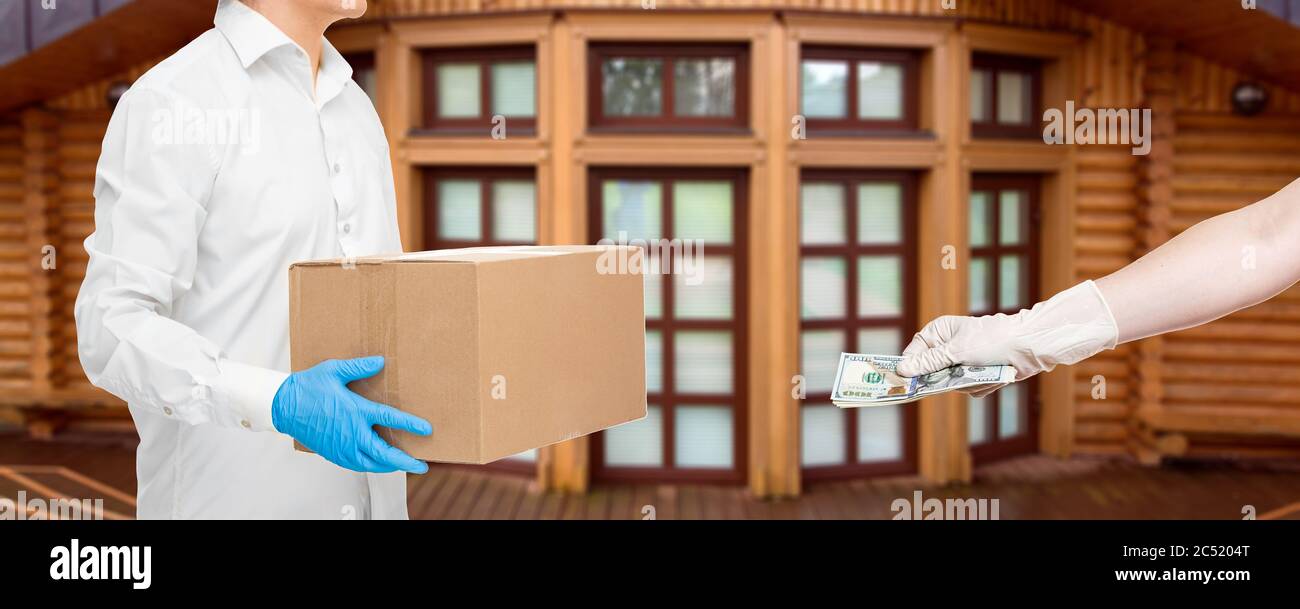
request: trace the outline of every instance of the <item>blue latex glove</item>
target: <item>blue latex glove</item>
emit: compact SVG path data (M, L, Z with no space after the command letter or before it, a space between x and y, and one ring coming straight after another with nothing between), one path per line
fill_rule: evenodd
M347 360L327 360L309 369L291 374L278 389L272 404L272 423L277 430L294 438L308 448L335 464L354 471L384 473L400 470L415 473L427 472L427 465L389 444L376 433L372 426L378 425L426 436L433 432L427 421L389 406L373 402L348 389L347 383L373 376L383 369L384 359L381 355Z

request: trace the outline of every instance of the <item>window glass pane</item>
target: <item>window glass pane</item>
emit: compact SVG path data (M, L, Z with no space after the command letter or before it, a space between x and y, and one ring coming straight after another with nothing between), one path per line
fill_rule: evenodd
M858 70L858 117L862 119L879 120L901 120L903 116L903 68L900 64L873 62L859 62L857 66Z
M1024 429L1024 421L1027 408L1023 384L1013 384L1000 389L997 395L999 399L998 434L1000 439L1020 435Z
M492 101L491 110L494 115L502 115L508 117L535 117L535 66L533 61L512 61L491 64L491 87Z
M987 416L990 398L975 398L967 395L968 413L968 443L974 445L988 441Z
M603 115L612 116L659 116L662 112L662 82L663 60L656 58L613 57L605 60L602 66Z
M735 82L735 59L727 57L713 58L683 58L674 60L674 111L677 116L732 116L734 112Z
M663 391L663 374L662 370L663 358L663 339L662 332L658 330L647 330L645 338L646 350L645 357L647 394L655 394Z
M674 237L680 239L703 239L707 244L729 244L732 240L732 182L723 180L716 181L677 180L673 184L674 216L673 223Z
M1021 290L1021 283L1022 257L1014 255L1005 255L1000 258L999 265L999 309L1012 309L1024 306Z
M732 334L728 331L679 331L674 336L674 348L675 390L680 393L729 394L732 390Z
M659 263L657 258L643 258L643 263L648 265L646 271L643 275L645 285L644 287L645 315L647 319L659 319L662 315L663 301L662 288L664 277L659 271Z
M902 262L898 256L865 256L858 259L858 316L863 317L892 317L901 315L903 310L902 295Z
M844 319L847 315L847 264L843 258L806 257L801 260L801 319Z
M982 191L971 192L970 199L969 237L971 247L982 247L990 245L989 227L990 217L989 193Z
M733 275L732 258L724 256L711 256L705 257L695 256L683 265L680 272L673 271L675 317L682 319L729 319L732 315Z
M806 393L811 394L829 393L832 388L840 354L845 351L846 341L844 330L806 330L801 333L801 371L804 376Z
M1023 239L1022 219L1024 214L1023 196L1021 191L1013 190L1005 190L1000 193L1000 226L999 231L1001 245L1014 245L1022 243Z
M377 103L376 93L377 91L377 71L373 68L364 68L357 71L354 75L354 79L372 101L372 103Z
M901 331L895 328L867 328L858 330L856 352L872 354L900 354L903 349Z
M971 260L969 278L969 311L973 313L981 313L990 312L992 308L989 291L990 273L989 259L983 258L976 258Z
M896 244L902 242L902 186L897 183L863 183L858 186L858 242L864 244Z
M455 179L445 179L438 182L438 235L440 239L477 241L481 240L481 183L477 180Z
M801 242L806 245L844 244L846 240L846 209L844 203L844 186L837 183L825 183L807 182L801 185Z
M471 118L480 116L480 66L476 63L445 63L437 65L438 116L442 118Z
M631 466L658 467L663 465L662 429L663 425L661 408L655 405L648 405L646 417L640 420L627 423L609 429L604 432L604 461L607 466Z
M801 463L805 466L834 465L844 464L846 460L846 444L845 411L831 405L816 405L801 407Z
M1030 82L1029 76L1023 73L1002 71L997 73L997 114L998 122L1003 124L1024 125L1030 124L1028 101Z
M493 238L498 241L521 242L531 243L536 241L535 226L536 207L534 182L530 180L498 180L492 184L492 224Z
M892 461L901 459L903 455L902 439L903 435L903 417L899 406L893 406L856 408L858 432L858 462Z
M732 408L724 406L680 406L675 409L675 465L684 468L713 468L728 469L732 467L733 459L733 439Z
M802 77L801 81L802 111L806 118L845 118L847 114L847 91L848 65L846 61L828 60L804 60L802 64Z
M971 72L970 93L970 106L971 120L975 122L989 122L989 115L987 104L990 81L988 72L984 70L975 70Z
M658 239L661 235L661 221L662 217L661 204L662 193L660 183L653 181L606 180L602 186L603 212L603 234L605 238L619 239L621 232L626 232L626 239Z

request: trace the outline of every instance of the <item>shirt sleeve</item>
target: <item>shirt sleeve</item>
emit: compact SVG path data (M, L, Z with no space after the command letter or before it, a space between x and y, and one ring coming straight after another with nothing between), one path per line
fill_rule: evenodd
M213 423L256 431L273 430L270 404L287 375L282 372L229 360L220 348L189 327L170 318L174 307L193 285L200 233L207 215L206 207L219 164L215 146L185 129L187 116L197 108L164 92L136 88L124 95L109 122L95 176L95 231L83 242L90 259L75 307L80 362L91 383L130 403L191 424Z

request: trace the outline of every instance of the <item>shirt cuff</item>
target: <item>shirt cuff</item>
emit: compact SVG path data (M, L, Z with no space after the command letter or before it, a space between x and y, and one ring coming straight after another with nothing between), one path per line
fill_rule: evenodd
M236 424L242 428L254 431L275 431L272 419L272 404L278 390L288 376L286 373L232 361L224 360L219 364L221 372L213 386L219 404L225 405L236 419Z

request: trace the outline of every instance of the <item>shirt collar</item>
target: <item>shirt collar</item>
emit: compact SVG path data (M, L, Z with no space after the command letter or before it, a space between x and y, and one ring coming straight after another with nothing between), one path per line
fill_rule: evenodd
M237 0L220 0L214 20L215 27L227 37L245 69L272 50L286 45L298 48L295 42L262 15ZM317 78L317 95L322 103L332 98L343 89L351 78L353 70L341 54L327 39L322 39L321 61Z
M323 44L319 72L317 76L317 93L322 103L332 98L351 81L353 69L340 52L327 39L323 39Z
M215 27L226 36L241 61L243 67L247 68L272 49L287 45L296 45L292 40L262 15L237 0L220 0L214 20Z

